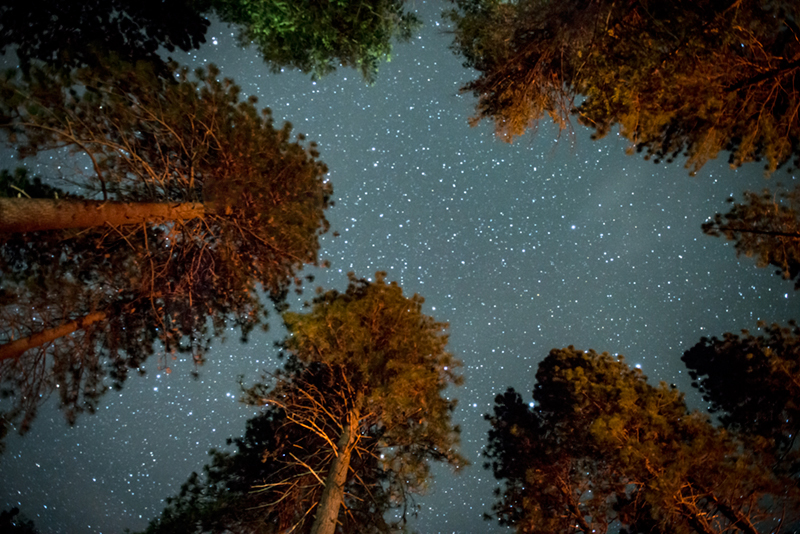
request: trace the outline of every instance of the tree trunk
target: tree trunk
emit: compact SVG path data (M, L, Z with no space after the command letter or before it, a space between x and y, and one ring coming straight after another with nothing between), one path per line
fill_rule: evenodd
M796 232L787 232L779 231L763 230L748 228L740 228L725 226L720 226L714 229L715 230L721 232L733 232L754 234L761 235L765 235L773 237L787 237L793 239L800 239L800 233Z
M18 357L28 350L41 346L47 343L76 331L87 327L92 324L107 319L107 314L103 311L96 311L89 314L76 320L65 323L57 327L38 332L30 336L7 343L0 346L0 361Z
M314 522L311 528L310 534L334 534L336 527L340 508L343 501L344 488L347 478L352 450L355 443L359 426L358 421L360 417L357 406L350 413L336 445L336 456L333 460L328 474L325 481L325 486L317 508Z
M186 220L205 217L206 207L203 203L132 203L105 201L59 199L0 198L0 234L28 232L48 230L88 228L109 225L114 226L147 222L157 224L169 221Z

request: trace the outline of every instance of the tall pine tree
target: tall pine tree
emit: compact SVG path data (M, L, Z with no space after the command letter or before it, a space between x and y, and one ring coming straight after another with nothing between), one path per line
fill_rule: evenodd
M102 68L84 69L68 74L47 68L34 68L25 76L7 74L0 84L2 123L23 156L65 146L89 159L92 173L73 178L85 195L99 200L68 198L32 199L23 195L0 199L0 234L4 235L2 268L15 275L16 283L3 282L4 315L11 317L0 333L0 362L15 369L3 373L3 378L28 385L30 376L46 377L48 388L63 382L52 372L41 372L49 355L54 357L51 370L70 369L78 392L103 391L102 370L109 364L122 379L126 367L138 367L157 338L167 352L187 350L200 362L210 333L221 333L231 322L245 334L264 320L267 311L258 291L280 301L305 263L317 264L318 238L328 227L324 214L332 190L315 148L291 139L291 126L275 129L269 110L257 113L254 97L243 103L232 80L217 81L218 70L198 71L193 79L185 69L176 69L176 80L164 80L146 62L133 66L108 57Z

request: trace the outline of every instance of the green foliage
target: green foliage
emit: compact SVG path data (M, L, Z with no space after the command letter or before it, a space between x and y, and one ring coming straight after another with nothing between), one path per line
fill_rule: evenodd
M494 121L498 134L509 142L537 123L546 113L563 128L573 113L600 138L616 127L638 152L644 150L658 162L685 154L693 173L722 150L730 152L730 164L737 166L748 161L766 159L768 173L800 156L800 95L797 81L800 74L799 5L787 0L766 3L753 0L730 3L715 0L623 3L604 0L599 2L530 0L454 0L457 7L446 14L455 23L454 51L465 58L465 66L479 70L479 77L462 87L479 98L474 123L486 117Z
M720 338L705 338L683 354L682 358L704 399L710 403L709 410L713 413L719 413L719 419L726 428L732 431L762 437L769 441L780 461L779 470L797 477L800 463L795 445L796 436L800 427L800 328L793 321L786 328L779 325L760 325L761 335L756 336L745 330L739 336L728 332Z
M179 49L186 51L197 48L203 43L209 22L206 15L214 12L224 21L235 25L242 46L255 45L273 71L278 72L285 68L295 68L319 78L341 65L358 69L369 83L374 83L381 60L390 61L393 41L408 42L422 24L417 16L405 9L403 0L316 1L304 0L85 0L81 2L51 2L47 0L32 0L28 2L15 2L0 6L0 54L13 49L19 57L24 71L42 62L65 73L77 68L102 66L104 56L110 52L130 62L146 61L162 76L168 80L171 68L158 52L161 47L170 52Z
M268 0L256 2L240 0L210 0L213 8L223 21L240 25L239 41L244 45L255 44L273 71L278 72L285 67L296 68L317 78L332 72L339 65L357 68L369 83L374 83L380 62L391 58L392 40L409 41L422 22L412 13L405 11L403 0L311 1Z
M720 533L734 526L751 533L775 524L773 518L794 510L799 502L786 481L769 470L770 456L754 441L742 441L723 430L713 427L705 415L687 411L681 392L662 384L653 388L638 369L630 369L621 358L569 348L551 351L537 372L533 407L525 403L513 389L497 397L493 416L486 416L491 425L486 455L497 478L505 482L493 510L500 523L528 533L606 532L615 527L627 532Z
M794 289L800 289L800 185L791 191L771 191L767 188L760 194L749 192L744 192L745 202L736 204L733 198L729 199L733 206L725 215L717 213L712 220L702 224L703 233L713 236L723 236L729 240L735 241L736 254L755 257L758 267L776 266L780 269L776 273L788 280L796 280Z

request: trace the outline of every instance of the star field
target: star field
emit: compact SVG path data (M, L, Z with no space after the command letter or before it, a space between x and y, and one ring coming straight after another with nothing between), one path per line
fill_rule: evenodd
M270 106L277 123L287 120L319 145L322 160L328 165L336 204L328 213L332 231L322 238L321 258L330 260L331 268L307 270L317 279L305 289L307 299L315 286L344 289L348 270L367 278L382 269L410 295L416 292L426 298L425 312L450 324L450 351L464 362L465 385L448 392L460 400L455 418L462 429L462 451L474 464L457 475L439 467L429 495L419 498L420 512L413 525L419 532L491 533L508 531L481 517L490 510L495 483L480 456L488 426L481 417L492 409L494 396L511 386L529 395L538 364L552 348L567 346L623 354L631 365L639 365L652 380L678 384L693 407L702 408L679 357L702 337L755 328L758 321L783 322L798 315L798 296L791 285L747 258L737 258L731 244L702 234L700 224L726 207L725 198L780 183L793 188L798 177L779 172L767 182L758 164L731 171L724 161L711 161L693 178L679 163L656 165L625 153L626 141L613 134L594 142L580 125L560 133L547 123L510 145L495 139L490 124L468 127L475 100L457 91L472 75L448 49L450 38L439 16L440 2L415 3L426 27L410 44L396 46L392 61L382 65L376 85L368 88L355 71L343 69L317 82L295 72L271 74L253 49L239 49L229 27L213 22L203 49L174 59L194 66L215 63L241 86L243 95L258 95L260 106ZM191 362L151 358L144 377L131 376L122 391L107 393L96 415L82 415L73 429L67 427L52 398L25 437L11 436L0 460L0 507L17 506L43 532L110 533L144 528L192 472L201 470L210 447L224 448L226 438L242 434L246 420L257 412L239 403L238 374L249 384L278 365L272 343L283 335L275 315L269 333L255 335L243 346L234 331L226 341L215 341L195 381ZM38 162L39 166L62 165L62 172L80 171L80 162Z

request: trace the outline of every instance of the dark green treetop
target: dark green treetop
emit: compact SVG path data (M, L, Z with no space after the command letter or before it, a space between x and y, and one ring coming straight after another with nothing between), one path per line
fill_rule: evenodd
M789 0L771 2L702 0L616 2L607 0L597 2L530 0L455 0L456 8L447 14L455 24L454 51L464 57L466 66L478 70L479 76L462 88L479 97L475 120L493 119L498 135L509 141L537 123L546 114L563 127L573 113L600 138L616 127L632 144L632 150L645 151L657 161L685 154L693 173L722 150L730 152L730 164L737 166L748 161L765 159L768 173L800 156L800 93L797 81L800 75L799 4Z
M497 397L494 414L486 416L491 425L486 455L495 476L504 483L492 512L501 523L527 533L608 532L621 528L623 532L720 533L734 527L748 533L770 532L779 525L772 519L785 513L786 524L798 503L797 496L787 490L787 482L769 469L769 454L763 450L711 425L706 415L688 412L681 393L665 384L650 386L639 369L630 369L621 357L570 348L554 349L540 365L533 392L534 402L527 404L513 389Z
M335 70L338 65L356 68L368 82L374 83L380 62L391 58L392 40L409 41L422 22L415 15L405 9L404 0L310 1L292 1L270 0L259 2L246 2L239 0L210 0L211 5L223 21L239 26L239 41L245 45L254 44L274 71L278 72L285 68L294 68L318 78Z

